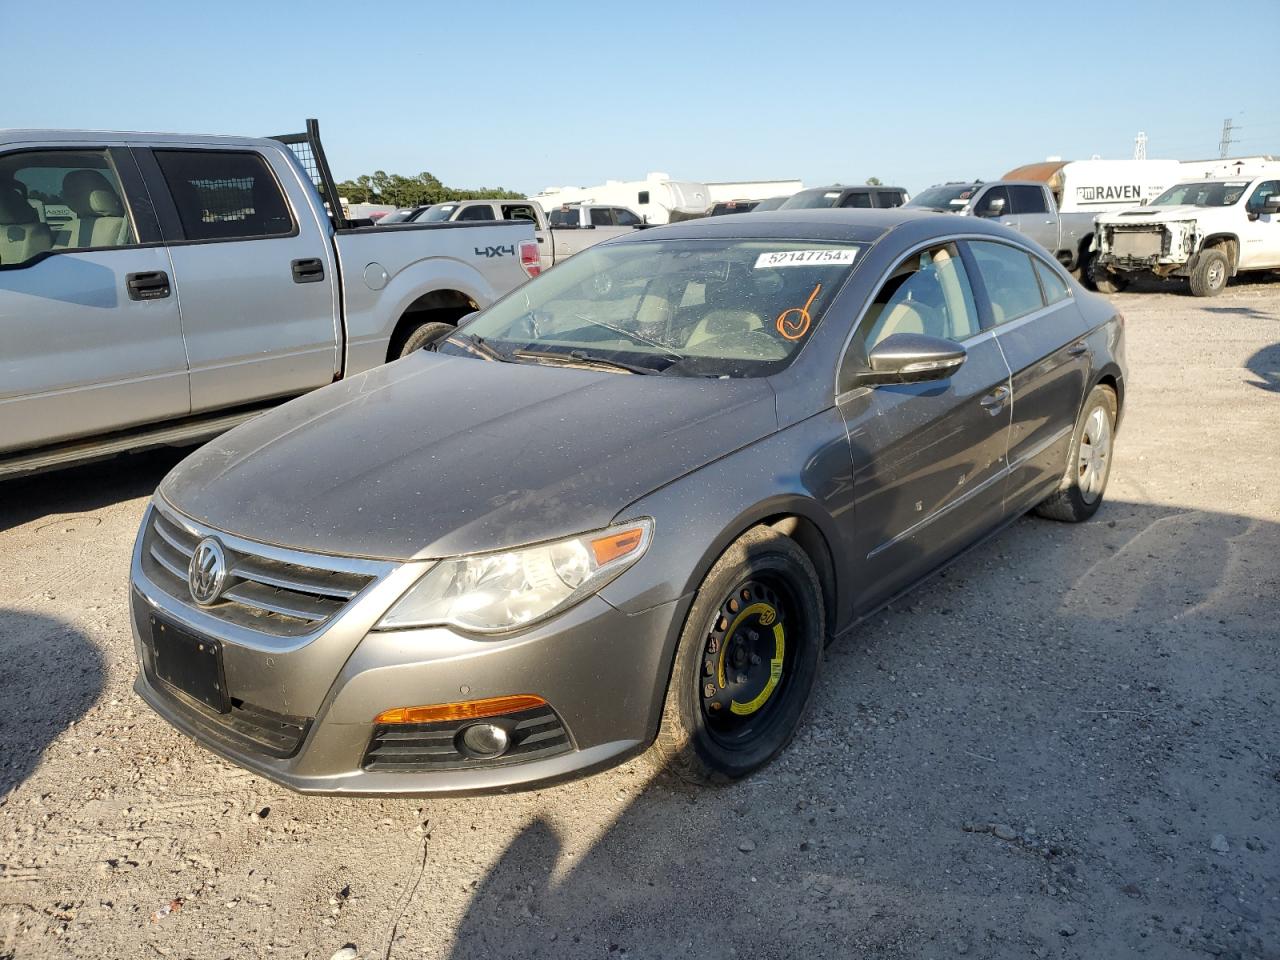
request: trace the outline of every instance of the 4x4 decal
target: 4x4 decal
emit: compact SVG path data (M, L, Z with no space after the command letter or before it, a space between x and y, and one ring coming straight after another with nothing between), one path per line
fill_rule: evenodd
M490 246L474 248L475 255L489 258L509 256L514 256L517 248L513 245Z

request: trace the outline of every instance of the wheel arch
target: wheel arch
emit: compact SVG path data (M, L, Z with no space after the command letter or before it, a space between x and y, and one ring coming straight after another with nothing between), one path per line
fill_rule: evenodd
M1235 276L1238 268L1240 249L1240 242L1238 236L1228 231L1208 235L1201 244L1201 252L1213 248L1223 248L1228 260L1228 264L1231 276Z
M455 324L464 316L479 309L479 304L471 295L459 290L448 287L429 291L408 304L397 321L388 342L387 361L398 358L401 350L413 331L423 324L430 322L442 322Z

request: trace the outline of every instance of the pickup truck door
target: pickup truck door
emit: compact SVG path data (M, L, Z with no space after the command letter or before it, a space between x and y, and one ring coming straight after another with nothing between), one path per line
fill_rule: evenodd
M1280 195L1280 180L1268 180L1260 183L1255 187L1246 202L1246 220L1240 228L1241 244L1239 268L1244 270L1280 267L1280 215L1263 213L1265 203L1268 198Z
M191 406L195 412L299 394L333 381L340 371L341 332L336 269L328 219L309 185L280 149L155 146L134 151L152 193L172 264L191 374Z
M1037 243L1052 254L1056 254L1060 246L1060 229L1059 218L1053 210L1051 198L1044 186L1012 184L1007 187L1011 199L1013 216L1013 227Z
M183 416L189 411L188 371L170 265L142 179L127 148L102 146L33 143L0 155L0 375L0 452L38 446Z

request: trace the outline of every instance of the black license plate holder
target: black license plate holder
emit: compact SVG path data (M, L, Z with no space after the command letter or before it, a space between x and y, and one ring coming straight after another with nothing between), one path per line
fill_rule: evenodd
M171 622L152 615L150 619L153 668L158 678L180 692L220 713L228 713L230 709L223 662L222 646L219 640L198 636Z

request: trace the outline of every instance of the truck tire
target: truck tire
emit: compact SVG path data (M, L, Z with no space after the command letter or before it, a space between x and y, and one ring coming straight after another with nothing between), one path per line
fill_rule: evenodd
M1122 274L1109 272L1098 263L1097 254L1091 254L1082 274L1082 282L1089 288L1103 294L1115 294L1123 291L1128 285L1128 278Z
M1190 275L1189 282L1191 293L1198 297L1216 297L1225 288L1230 270L1230 266L1226 255L1220 248L1211 248L1202 250Z
M449 335L457 329L454 325L442 322L427 322L416 328L410 333L403 346L399 356L403 358Z

